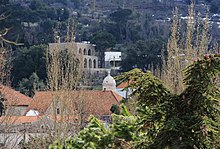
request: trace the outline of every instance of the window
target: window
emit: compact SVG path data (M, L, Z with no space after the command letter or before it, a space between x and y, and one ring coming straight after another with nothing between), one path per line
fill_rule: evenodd
M87 59L85 57L84 62L84 68L87 68Z
M92 68L92 61L93 60L89 59L89 68Z
M61 109L57 108L57 114L60 114L60 110Z
M96 68L96 60L94 58L93 63L93 67Z
M86 49L84 49L83 54L86 55L87 55L87 53Z
M92 52L90 48L88 51L88 55L92 55Z

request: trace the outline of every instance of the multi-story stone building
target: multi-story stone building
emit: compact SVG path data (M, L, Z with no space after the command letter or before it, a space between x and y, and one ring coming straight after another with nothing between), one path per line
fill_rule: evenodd
M97 71L101 71L99 70L98 69L98 57L96 56L95 45L88 42L75 42L74 44L69 42L67 43L49 43L49 50L52 50L56 48L60 50L62 50L69 49L74 50L75 55L76 55L79 60L83 61L83 65L84 71L90 71L91 73L95 73Z
M100 68L99 61L100 58L97 56L98 54L96 51L96 45L89 43L91 42L85 41L83 42L76 42L70 43L72 42L60 43L61 42L55 43L49 43L49 50L57 50L55 49L64 50L72 50L77 59L81 62L81 67L83 67L83 76L84 78L81 83L81 86L87 87L91 86L95 86L101 84L102 80L106 75L109 70L109 68Z
M83 61L84 67L84 69L91 69L98 68L98 57L96 56L95 45L88 42L77 42L73 43L67 42L69 43L49 43L49 50L54 50L56 48L60 50L65 50L65 49L69 50L73 50L74 52L74 53L78 59ZM81 56L83 57L80 57Z

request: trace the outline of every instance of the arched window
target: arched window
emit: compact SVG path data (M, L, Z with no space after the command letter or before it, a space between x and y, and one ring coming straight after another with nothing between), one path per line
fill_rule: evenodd
M92 55L92 50L90 48L88 51L88 55Z
M92 68L92 61L93 60L89 59L89 68Z
M93 67L96 68L96 60L94 58L93 63Z
M84 68L87 68L87 59L85 57L84 62Z
M87 55L87 53L86 49L84 49L83 54L86 55Z
M79 54L83 53L82 52L82 49L80 47L79 49Z

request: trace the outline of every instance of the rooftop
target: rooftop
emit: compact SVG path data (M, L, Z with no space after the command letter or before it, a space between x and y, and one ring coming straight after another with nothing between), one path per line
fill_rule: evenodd
M2 93L4 100L5 98L5 103L6 105L15 106L27 106L31 103L32 99L29 97L9 87L2 85L0 85L0 92Z
M71 106L73 106L77 108L83 108L83 113L87 115L110 115L111 113L110 109L113 104L117 104L118 105L122 99L122 97L116 93L112 91L103 91L87 90L83 90L81 91L71 91L68 96L72 100L65 104L67 104L67 108ZM33 100L27 109L26 113L30 110L34 110L38 111L41 115L45 114L47 110L50 106L51 105L54 98L61 98L62 94L61 92L41 91L42 92L37 92L33 98Z
M12 124L17 125L21 124L28 123L36 122L40 117L36 116L1 116L0 119L0 124Z

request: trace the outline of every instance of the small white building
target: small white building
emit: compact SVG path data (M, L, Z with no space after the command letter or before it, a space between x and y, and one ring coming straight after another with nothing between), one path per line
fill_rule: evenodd
M115 70L119 70L121 66L121 60L122 62L121 55L122 55L121 52L105 52L105 68L110 68Z
M108 71L108 76L105 77L102 84L104 92L105 90L108 91L116 91L116 82L114 78L110 75L110 71Z

